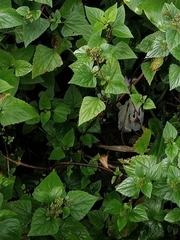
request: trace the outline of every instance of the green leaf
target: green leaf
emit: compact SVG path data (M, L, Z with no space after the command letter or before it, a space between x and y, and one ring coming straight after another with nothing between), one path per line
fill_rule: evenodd
M52 8L52 0L35 0L35 2L36 2L48 5L49 6Z
M54 148L50 155L49 160L60 160L64 158L65 158L65 154L62 148L61 147L58 147Z
M3 201L3 195L4 194L0 193L0 208L1 208Z
M117 3L114 4L114 5L110 7L105 11L104 15L106 19L106 20L108 23L113 22L115 21L117 14Z
M174 209L169 211L166 215L164 219L166 221L172 223L176 223L180 221L180 209L178 208L174 208Z
M160 179L153 184L153 189L152 194L154 194L159 197L166 200L170 200L170 201L174 202L173 195L173 190L169 184L167 182L166 178L162 178Z
M8 240L21 239L21 236L22 230L19 222L18 219L13 218L9 218L7 219L6 219L2 221L0 221L0 239L3 240Z
M17 60L21 59L22 60L29 62L32 58L34 54L35 50L35 46L33 45L28 45L30 46L25 47L27 48L23 47L15 49L12 53L12 56Z
M60 179L58 175L57 175L55 171L52 171L47 177L42 180L40 184L36 187L33 194L33 198L40 202L44 202L49 203L53 202L54 200L62 196L63 191L64 193L64 188L63 184Z
M32 71L32 66L29 62L22 60L16 60L15 63L15 74L17 77L26 75L27 74Z
M105 110L105 105L99 98L87 96L88 97L84 97L80 110L79 116L79 120L78 125L80 125L92 119L98 115L100 113Z
M73 147L75 139L75 137L74 130L72 129L66 133L63 138L61 142L62 142L62 144L66 147Z
M8 52L2 49L0 49L0 56L1 54L0 62L0 66L3 70L3 68L8 68L14 65L15 60L12 55Z
M53 71L56 67L60 67L63 64L61 58L55 50L42 45L38 45L36 48L36 51L33 60L33 65L32 76L33 78L40 75L46 73L44 72L49 72Z
M127 223L128 222L126 217L123 217L119 216L117 220L117 225L119 233L126 225Z
M163 136L167 143L168 142L169 138L172 138L172 140L176 140L174 139L176 138L178 133L176 129L171 123L167 122L166 123L166 124L163 130Z
M116 199L111 199L113 200L109 200L111 201L109 202L104 210L104 212L106 212L113 215L118 215L121 211L123 206L121 201L120 201Z
M13 86L12 86L5 81L1 79L0 80L0 93L3 93L7 91L8 90L13 88Z
M135 105L140 107L142 104L143 96L142 95L137 93L138 94L134 93L136 94L131 94L130 96L131 100Z
M71 110L68 105L64 104L66 103L61 103L54 109L53 114L53 120L58 123L62 123L66 121L67 119L67 115L70 114Z
M42 123L42 125L44 125L50 120L51 116L51 112L49 111L45 112L41 112L40 115L40 119Z
M9 7L5 7L1 6L0 13L0 29L12 28L23 24L24 22L23 18L17 13L15 9Z
M124 0L124 3L133 11L137 14L140 14L138 15L142 14L142 8L144 0Z
M9 202L8 206L9 206L11 210L17 214L17 218L19 219L21 226L25 227L30 223L32 215L32 205L30 200L17 200L19 201L15 201Z
M115 23L117 24L113 24L112 29L112 34L117 37L122 38L133 38L133 36L130 31L128 27L124 24L120 22Z
M46 31L49 26L49 22L48 20L43 18L38 18L40 19L35 20L24 25L23 34L23 40L26 48L32 41L33 41L38 38L38 37L42 35L42 33Z
M67 195L67 201L71 214L76 220L80 220L84 218L85 216L89 211L94 204L98 199L97 197L90 194L86 192L77 190L78 191L69 191Z
M34 108L32 106L21 100L13 97L11 96L5 96L5 95L1 97L0 102L0 109L1 107L0 114L0 123L4 126L5 126L9 125L26 121L31 119L38 118L38 115Z
M180 60L180 45L179 45L176 47L172 50L171 49L171 54L178 60ZM171 68L172 63L170 66Z
M90 88L94 88L95 87L97 83L96 79L92 70L92 66L89 65L85 63L84 64L83 63L79 69L77 69L69 83L71 84L75 84L79 86Z
M45 92L41 92L40 94L39 107L40 110L49 109L51 108L51 102L49 98L46 94Z
M150 52L149 50L147 53L146 58L151 58L164 57L168 56L169 52L169 49L167 48L167 44L165 40L165 37L163 36L159 36L157 37L156 37L151 46Z
M179 31L176 30L172 28L168 28L170 29L167 29L166 34L166 39L168 47L168 48L170 52L179 45L180 41L180 35Z
M116 191L117 191L124 195L129 197L133 197L137 198L139 195L140 190L136 183L136 179L132 177L129 177L127 178L117 186Z
M156 107L153 101L149 98L148 97L143 105L143 109L147 110L156 108Z
M105 223L104 223L108 216L108 214L107 214L101 210L93 210L88 213L88 218L91 224L95 226L97 228L101 230L102 229L103 229Z
M138 139L134 145L135 151L139 154L144 154L147 149L148 146L151 138L151 130L144 127L142 127L143 131L143 132L142 136L138 138Z
M174 64L170 64L169 73L169 80L170 90L174 90L172 89L176 88L180 86L180 67L178 65Z
M80 92L77 88L76 86L72 85L71 85L66 92L64 98L64 102L72 109L76 108L80 108L82 101L82 96Z
M129 216L129 220L133 222L140 222L147 221L148 219L148 218L145 208L142 204L137 205L130 213Z
M141 191L146 197L151 198L152 189L153 185L152 187L152 181L151 183L150 179L146 178L144 178L144 182L145 181L141 187L140 186Z
M66 240L93 240L90 235L89 233L83 224L77 220L72 217L67 217L63 225L60 228L58 232L55 236L57 240L62 238Z
M19 84L19 78L15 76L14 71L13 69L9 69L7 70L1 70L0 73L0 79L1 79L5 81L10 85L14 87L13 88L6 91L8 93L10 93L10 95L15 95L16 91L17 92Z
M32 221L31 223L31 227L29 232L27 236L41 236L52 235L57 233L59 228L58 220L52 217L48 217L44 208L38 208L33 215Z
M166 148L165 147L165 152L168 158L172 160L174 160L174 158L178 156L179 149L177 145L173 142L172 144L168 144Z
M141 64L141 68L143 73L149 84L150 85L153 79L156 72L151 70L151 62L145 62Z
M86 15L90 23L93 25L97 22L100 21L101 17L103 17L104 13L101 9L97 8L96 8L85 6Z
M136 59L137 57L131 49L125 42L122 41L116 44L118 45L115 46L115 50L112 55L112 57L113 57L119 60L124 59Z
M82 142L84 145L89 147L90 149L92 146L92 144L99 141L96 137L91 134L84 134L86 135L82 135L80 138Z

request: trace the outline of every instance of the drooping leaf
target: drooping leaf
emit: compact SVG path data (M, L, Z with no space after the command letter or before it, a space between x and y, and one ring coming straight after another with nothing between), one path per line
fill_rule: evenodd
M1 240L5 240L9 239L7 240L21 239L21 236L22 230L19 222L18 219L13 218L9 218L7 219L6 219L2 221L0 221L0 238Z
M166 221L171 223L175 223L180 221L180 209L178 208L174 208L174 209L169 211L166 215L164 219Z
M147 221L148 219L148 218L145 208L142 204L137 205L135 208L132 208L134 209L130 212L129 216L129 220L133 222L138 222Z
M143 133L141 137L139 138L138 139L134 145L134 147L137 153L142 154L144 154L147 149L148 146L150 141L151 135L151 130L148 129L144 127L142 127L143 131Z
M118 231L120 231L126 226L127 222L128 222L126 217L123 217L119 216L117 220L117 223Z
M17 201L13 201L8 204L8 205L12 211L14 211L16 213L19 220L21 224L21 226L25 227L30 223L32 215L32 205L30 200L19 200Z
M70 110L69 106L64 103L61 103L54 109L53 114L53 120L58 123L61 123L66 121L67 119L67 115L70 114L71 110Z
M16 77L24 76L25 75L32 71L32 66L29 62L22 60L16 60L15 63L15 73Z
M68 147L73 147L75 138L74 130L72 129L68 131L64 136L61 142L62 142L63 146Z
M99 98L95 97L92 97L88 96L84 98L80 109L79 117L79 121L78 125L82 125L81 124L90 120L97 116L100 113L105 110L105 105Z
M24 33L23 36L23 40L26 48L32 41L33 41L39 37L42 33L46 31L49 26L49 22L48 20L43 18L38 18L40 19L35 20L24 25L24 30L23 28Z
M104 227L105 222L106 218L107 220L108 214L101 210L93 210L88 213L88 218L89 220L96 228L101 229Z
M75 191L69 191L67 195L68 197L69 208L72 216L77 220L80 220L84 218L85 216L89 211L94 204L98 199L97 197L90 194L86 192L77 190Z
M81 106L82 100L82 96L80 92L76 86L72 85L71 85L66 92L64 97L64 101L67 105L71 107L71 109L78 108Z
M7 96L3 95L0 100L0 105L1 109L0 114L0 123L4 126L10 125L13 124L23 122L31 119L38 118L38 114L36 111L32 106L25 102L19 99L15 98L11 96Z
M59 227L58 220L52 217L48 217L46 213L46 209L44 208L38 208L33 215L30 231L29 230L28 236L43 236L55 234L58 232Z
M23 24L24 22L23 18L19 15L15 9L8 7L2 7L1 5L0 14L0 29L3 29L15 27Z
M0 80L0 93L3 93L7 91L8 90L13 88L13 86L12 86L5 81L1 79Z
M35 2L36 2L48 5L48 6L52 7L52 0L35 0Z
M144 62L143 64L142 62L141 68L143 73L149 84L150 85L153 79L156 72L151 70L150 68L151 66L151 62Z
M56 67L60 67L63 64L61 58L54 49L52 49L42 45L38 45L36 48L36 51L33 60L33 65L32 76L33 78L40 75L46 73L44 72L49 72L53 71Z
M8 68L14 65L15 60L12 55L8 52L2 49L0 49L0 57L1 55L0 62L0 66L2 69L7 68Z
M170 90L171 90L180 86L180 68L179 66L175 64L171 64L169 70L169 80Z
M53 235L55 236L57 240L62 238L62 237L66 240L71 240L69 239L76 240L93 240L89 233L85 227L81 222L77 220L72 217L69 217L65 219L64 223L60 228L57 234Z

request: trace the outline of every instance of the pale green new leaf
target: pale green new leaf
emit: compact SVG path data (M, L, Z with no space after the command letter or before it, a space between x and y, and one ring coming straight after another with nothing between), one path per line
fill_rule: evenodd
M52 7L52 0L35 0L35 2L36 2L48 5L48 6Z
M107 22L109 23L110 22L114 22L116 18L117 14L117 3L107 9L104 14L105 17Z
M153 188L152 183L148 178L145 178L144 181L143 185L140 187L141 191L146 197L151 198L152 188Z
M30 22L24 25L24 29L23 30L24 34L23 35L23 40L26 48L32 41L33 41L39 37L39 36L43 34L42 33L46 31L50 24L48 20L43 18L38 18L40 19L35 20L32 22Z
M32 66L29 62L22 60L16 60L15 63L15 75L18 77L23 76L27 74L32 71Z
M33 65L32 76L33 78L40 75L45 73L46 72L50 72L54 70L55 68L60 67L63 63L60 56L58 54L55 50L42 45L38 45L36 48L36 51L33 60Z
M100 113L105 110L106 106L105 105L99 98L95 97L92 97L88 96L84 98L81 106L79 116L79 120L78 125L80 125L94 118L95 117Z
M32 106L25 102L19 99L15 98L11 96L7 96L3 95L5 96L1 96L0 103L0 123L4 126L5 126L13 124L23 122L34 118L38 118L38 115L36 111Z
M91 7L85 6L86 15L90 23L93 25L97 22L100 21L101 17L105 14L104 13L101 9Z
M87 214L94 204L98 199L97 197L90 194L86 192L77 190L78 191L69 191L67 195L68 203L71 214L75 219L80 220L84 218L86 214Z
M8 83L5 81L1 79L0 80L0 93L3 93L7 91L8 90L13 88L13 86L12 86Z
M24 22L23 18L17 13L15 9L8 7L2 7L1 5L0 12L0 29L12 28L23 24Z
M149 98L148 97L143 105L143 109L147 110L156 108L156 107L153 101Z
M170 52L179 45L180 41L180 35L179 31L176 30L172 28L169 28L166 32L166 39L168 47L168 48Z
M176 88L180 86L180 68L179 66L175 64L171 64L169 70L169 80L170 90L174 90L172 89Z
M179 149L175 142L171 143L173 144L167 144L167 146L165 150L165 152L168 158L172 160L173 161L175 157L179 156L178 155Z
M121 74L113 76L113 78L109 80L107 85L105 89L105 92L109 94L116 94L129 93L129 91L125 83L124 82L124 77Z
M59 227L58 220L52 217L48 217L46 211L48 211L44 208L38 208L33 215L33 216L31 224L30 230L27 236L43 236L55 234L58 232Z
M89 65L89 64L83 63L85 64L82 64L80 68L77 69L69 83L71 84L75 84L79 86L90 88L94 88L96 86L97 82L97 81L94 75L92 70L92 66Z
M166 215L164 219L166 221L171 223L175 223L180 221L180 209L178 208L174 208L174 209L169 211Z

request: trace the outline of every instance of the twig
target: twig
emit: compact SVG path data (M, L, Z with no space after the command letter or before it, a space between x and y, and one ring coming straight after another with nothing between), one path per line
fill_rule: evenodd
M136 152L134 148L135 147L131 147L126 145L108 145L96 144L95 146L99 148L100 148L112 151L123 152Z
M33 169L49 171L51 171L58 166L63 165L75 165L87 167L101 169L106 171L111 172L113 173L114 171L108 168L103 167L98 165L98 166L82 163L72 162L71 161L69 162L59 162L55 165L52 167L47 168L39 166L35 166L24 163L23 162L14 160L2 154L0 154L3 157L9 161L13 163L18 166L21 166Z

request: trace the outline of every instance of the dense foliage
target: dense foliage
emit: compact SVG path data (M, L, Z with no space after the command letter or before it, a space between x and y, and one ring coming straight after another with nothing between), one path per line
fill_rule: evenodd
M0 0L0 162L0 240L24 239L31 240L37 239L90 240L101 239L105 240L122 239L130 240L179 239L180 233L180 138L178 133L180 129L179 115L180 97L180 2L176 0L118 0L89 1L71 0Z

